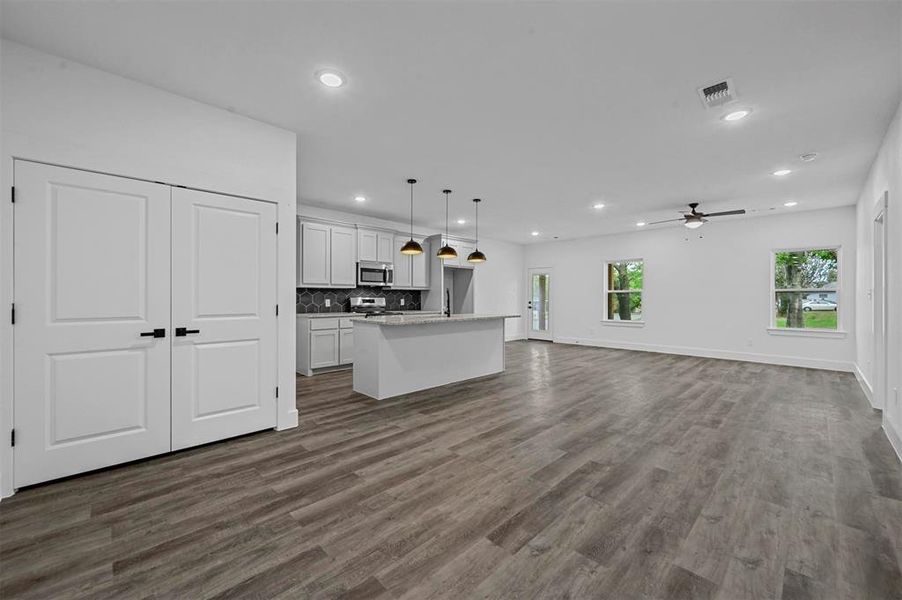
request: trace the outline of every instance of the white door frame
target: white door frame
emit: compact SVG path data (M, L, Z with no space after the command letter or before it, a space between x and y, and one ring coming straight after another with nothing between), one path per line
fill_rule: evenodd
M886 227L887 223L888 191L885 191L875 204L873 220L872 239L872 307L873 339L872 398L872 406L877 409L884 410L887 398L887 322L889 315L887 308L887 234ZM881 233L879 242L876 235L878 228ZM879 266L877 263L878 249L881 260Z
M535 339L549 341L553 341L553 334L554 320L553 312L554 304L553 300L554 292L554 284L553 269L550 267L529 267L527 271L526 295L527 311L526 334L527 339ZM532 329L532 279L534 273L544 273L548 275L550 281L548 296L548 312L547 333L542 333L536 334Z

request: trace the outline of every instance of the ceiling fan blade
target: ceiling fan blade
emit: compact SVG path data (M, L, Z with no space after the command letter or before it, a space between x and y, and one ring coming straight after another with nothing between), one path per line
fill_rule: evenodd
M685 218L681 218L677 219L672 219L660 221L652 222L648 223L648 225L652 225L657 224L672 222L681 221L685 221Z
M703 216L707 217L711 217L733 215L738 215L747 213L745 209L739 209L737 210L725 211L713 213L708 213Z

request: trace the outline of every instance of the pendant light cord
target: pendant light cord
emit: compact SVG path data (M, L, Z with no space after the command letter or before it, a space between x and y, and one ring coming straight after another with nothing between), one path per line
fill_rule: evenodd
M410 227L411 241L413 238L413 183L410 183Z
M445 191L446 201L446 237L445 244L448 244L447 238L449 237L449 192Z

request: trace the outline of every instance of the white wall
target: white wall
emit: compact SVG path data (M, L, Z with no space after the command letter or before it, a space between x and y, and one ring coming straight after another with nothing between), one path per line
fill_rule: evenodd
M525 298L523 271L523 246L506 242L484 239L479 242L480 249L487 255L488 261L475 267L474 284L474 312L481 313L524 314ZM353 224L385 228L402 232L409 231L409 224L381 219L353 213L298 204L298 212L300 216L312 217ZM524 319L507 319L505 330L506 339L522 339L525 334ZM414 232L424 237L442 232L415 225ZM464 239L468 236L456 236Z
M902 403L899 390L902 386L902 296L902 103L899 108L888 130L880 150L863 187L857 205L857 230L858 260L856 325L857 329L857 363L858 373L866 392L870 392L873 384L874 364L873 304L869 293L873 285L873 223L876 202L888 191L888 208L886 212L885 229L887 244L887 372L887 394L884 411L884 427L898 454L902 457Z
M485 239L480 241L479 249L486 254L488 260L475 268L475 284L474 313L513 314L524 315L517 319L506 319L505 324L505 339L522 339L525 335L525 318L526 310L524 266L524 247L517 244Z
M694 234L681 226L527 246L525 267L552 267L552 327L555 341L844 370L850 370L854 359L855 214L852 206L819 211L787 212L778 216L752 217L710 223ZM813 246L841 246L840 327L847 333L840 337L803 337L770 333L770 250ZM603 268L605 261L627 258L645 259L644 328L603 324Z
M3 40L0 46L0 187L4 191L0 209L0 295L3 308L12 303L12 205L5 196L13 183L13 157L23 158L279 202L279 221L294 224L296 209L296 134L113 75ZM7 441L12 421L12 329L5 315L0 324L0 441L0 496L11 494L12 453ZM280 383L279 428L294 426L298 422L294 402L295 311L288 310L280 315ZM295 226L281 228L279 247L279 303L295 306Z

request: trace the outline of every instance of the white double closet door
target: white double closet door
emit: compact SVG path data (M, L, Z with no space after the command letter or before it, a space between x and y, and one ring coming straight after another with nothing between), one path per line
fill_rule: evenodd
M277 341L276 298L276 206L270 203L17 160L15 168L14 345L15 486L23 486L267 428L276 424Z

